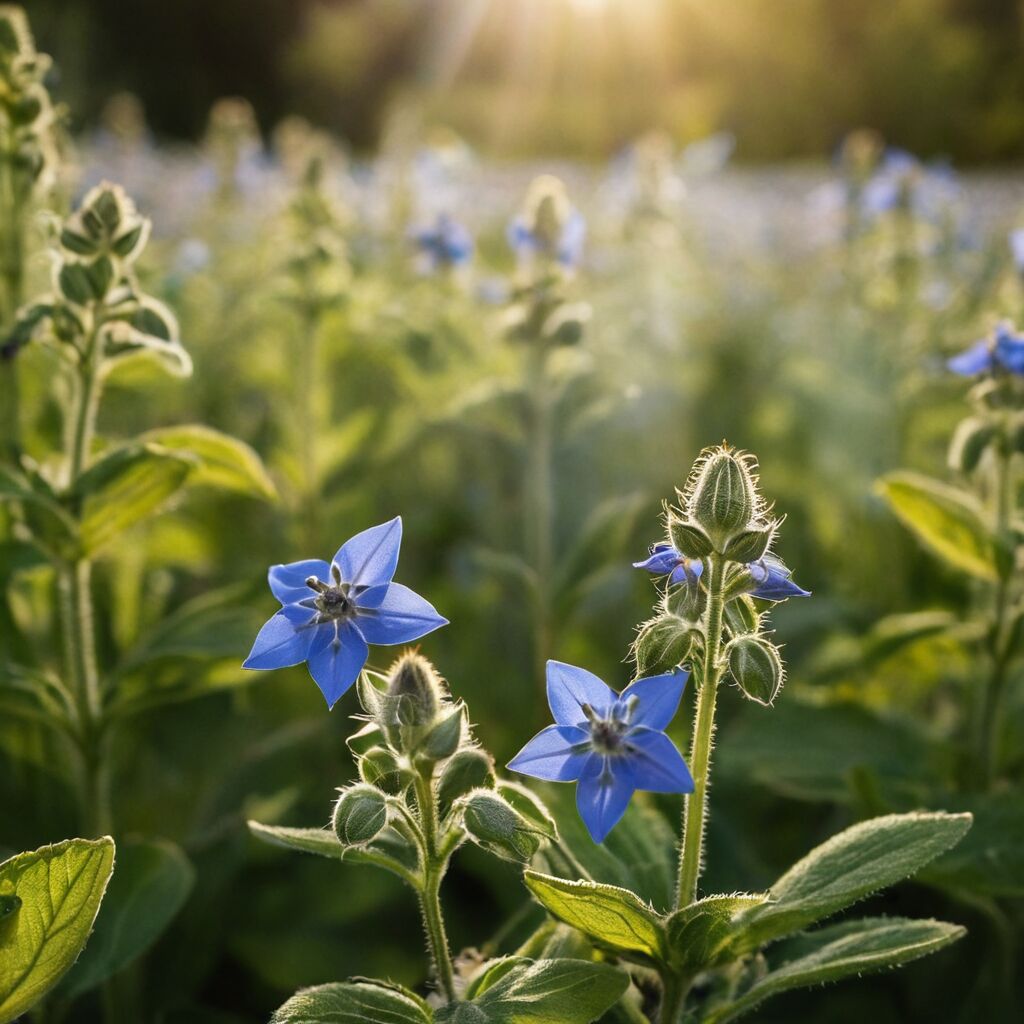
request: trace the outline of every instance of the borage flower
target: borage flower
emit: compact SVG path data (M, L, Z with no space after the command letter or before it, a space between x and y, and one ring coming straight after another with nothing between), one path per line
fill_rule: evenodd
M411 234L411 238L423 257L427 269L431 271L438 269L453 268L467 264L471 260L474 249L473 239L465 227L446 214L440 214L433 226L415 230Z
M368 657L368 644L392 645L410 642L448 623L430 603L405 586L391 581L398 562L402 531L400 516L388 522L361 532L341 546L331 563L314 559L270 567L268 575L270 589L283 607L261 629L243 668L263 670L276 669L305 663L330 707L354 684Z
M990 337L977 341L967 349L947 361L948 368L955 373L964 376L973 376L1002 369L1017 375L1024 375L1024 335L1018 333L1011 323L1004 321L997 326Z
M760 559L745 566L751 578L745 592L756 598L776 602L780 602L792 597L808 597L811 592L800 587L792 579L792 571L776 556L767 553ZM699 559L689 558L668 542L660 542L650 546L648 559L632 563L635 568L643 569L655 575L668 575L670 583L695 582L703 573L703 562Z
M682 756L664 732L677 710L688 675L682 671L635 680L619 695L589 671L551 660L547 664L547 698L556 724L543 729L508 763L508 769L547 781L577 781L577 810L594 841L600 843L622 817L634 792L691 793L695 785Z

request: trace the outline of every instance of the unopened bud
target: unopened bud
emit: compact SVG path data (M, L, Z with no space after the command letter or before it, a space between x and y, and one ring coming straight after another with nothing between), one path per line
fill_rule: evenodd
M668 673L687 660L691 652L693 639L690 624L674 615L664 615L643 624L634 642L633 651L638 677Z
M726 558L732 561L744 564L760 560L766 552L774 536L774 525L762 525L742 530L731 538L726 546L724 554Z
M679 518L673 515L669 520L669 533L673 545L678 551L691 558L703 559L713 551L713 545L709 537L699 525L691 520Z
M394 753L386 748L379 746L375 746L365 752L358 760L359 777L366 783L376 787L389 795L397 795L404 791L411 781L411 773L407 767L403 767Z
M391 668L387 692L390 697L399 698L399 715L402 725L423 725L431 723L437 718L444 692L442 682L432 664L418 653L410 652L399 658Z
M777 648L764 638L756 636L742 636L729 646L729 669L734 680L748 698L763 705L770 705L781 688L784 676L783 666Z
M343 790L336 804L332 821L334 830L340 842L345 845L356 845L368 843L384 829L387 821L387 806L385 794L375 787L364 783L360 783Z
M703 528L719 552L723 551L729 539L740 531L749 527L759 506L749 457L723 446L709 451L698 465L689 501L689 516Z
M464 706L460 704L451 708L430 730L417 751L417 757L434 762L443 760L451 756L458 748L462 739L464 715Z
M478 788L492 789L495 784L494 762L490 755L478 748L465 748L456 752L443 767L439 778L437 794L441 814L445 815L456 799Z
M470 794L465 804L463 816L464 825L471 839L483 848L501 858L525 863L529 861L539 848L542 836L505 800L490 790L477 790Z

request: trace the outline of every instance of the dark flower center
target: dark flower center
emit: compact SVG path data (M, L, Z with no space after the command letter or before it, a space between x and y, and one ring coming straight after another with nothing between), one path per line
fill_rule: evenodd
M588 720L590 727L590 746L595 752L605 755L621 754L628 751L627 736L631 728L631 721L635 707L635 697L623 705L618 703L612 710L610 716L606 718L600 717L590 704L583 704L582 709Z
M332 565L332 576L335 577L332 583L326 583L313 576L308 577L305 582L318 595L311 601L319 614L319 621L323 622L349 618L353 616L356 610L356 605L350 594L350 588L348 584L341 582L337 571Z

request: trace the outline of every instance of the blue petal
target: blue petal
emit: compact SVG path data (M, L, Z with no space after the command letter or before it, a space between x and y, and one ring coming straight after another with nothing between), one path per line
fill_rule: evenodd
M798 586L791 578L791 572L781 560L771 555L767 555L758 562L749 563L747 567L751 575L754 584L748 591L753 597L778 602L793 597L803 597L810 596L810 592Z
M622 693L619 698L620 703L624 703L632 697L638 698L630 720L631 724L658 730L664 730L673 718L678 708L688 676L688 672L677 669L671 673L638 679L631 683Z
M1010 372L1017 374L1024 374L1024 336L1019 335L1008 325L1002 325L996 330L995 358L997 362Z
M368 657L368 647L365 640L350 622L339 625L336 633L322 650L310 656L308 666L311 675L326 699L328 705L331 709L339 698L354 684Z
M663 732L641 728L629 733L628 740L633 750L622 759L628 762L632 782L636 789L652 792L673 793L689 793L694 791L694 783L689 770L681 754L669 738Z
M368 529L351 538L339 549L334 558L334 563L340 571L342 580L350 585L371 587L389 583L392 579L397 566L402 533L401 516L390 521Z
M623 760L615 760L596 753L590 755L585 765L577 787L576 797L578 811L593 840L597 843L601 843L613 827L622 817L635 790L629 767Z
M683 556L670 544L661 542L651 546L648 558L642 561L632 563L634 568L642 569L657 575L664 575L673 571L683 560Z
M324 581L330 581L330 565L324 560L310 559L287 564L271 566L268 572L268 579L271 591L282 605L295 603L304 598L312 596L312 592L306 585L305 580L312 575Z
M586 222L583 216L577 211L573 209L564 227L559 242L557 258L560 263L568 267L575 267L581 261L586 234Z
M448 620L439 615L431 604L413 591L401 584L391 583L377 609L368 609L364 615L361 604L359 614L355 620L361 633L369 643L387 645L405 643L416 639L446 624Z
M573 749L589 743L589 734L584 730L574 727L552 725L544 729L529 741L506 766L511 770L547 781L577 781L590 754L589 748L580 752Z
M991 369L993 364L993 354L988 340L982 340L977 342L965 351L947 361L947 367L953 372L963 376L974 376Z
M582 709L582 704L588 704L602 717L607 717L618 696L599 678L583 669L549 659L547 665L546 677L548 702L556 723L560 725L586 727L588 720Z
M329 636L330 627L315 627L308 624L313 615L311 611L292 605L280 610L261 628L248 657L243 664L243 668L266 670L293 666L306 660L315 646L323 642L325 636Z

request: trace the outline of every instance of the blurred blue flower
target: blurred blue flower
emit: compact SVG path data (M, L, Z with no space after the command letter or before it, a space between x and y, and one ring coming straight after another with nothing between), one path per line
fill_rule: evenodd
M990 337L977 341L967 349L947 361L948 368L955 373L964 376L972 376L1001 369L1017 375L1024 375L1024 335L1019 334L1011 323L1003 322L998 325Z
M508 228L508 240L513 251L521 258L527 258L539 255L550 257L567 269L574 269L581 263L586 233L586 221L579 211L572 209L568 214L559 236L553 243L533 228L526 216L520 215L513 219Z
M474 249L473 239L465 227L443 212L431 227L418 229L412 232L411 237L418 249L426 258L430 270L455 267L468 263L472 257Z
M314 559L270 567L268 575L270 589L283 607L262 627L243 668L266 670L305 663L331 708L356 680L368 657L368 644L392 645L410 642L448 623L426 600L392 579L397 565L402 532L401 517L363 531L341 546L331 563Z
M776 556L767 553L760 560L746 564L751 579L745 592L754 597L775 602L780 602L789 598L810 596L810 592L798 586L792 579L792 571ZM703 571L702 560L689 558L667 542L660 542L651 546L649 556L646 560L632 563L635 568L643 569L655 575L668 575L671 583L693 582L700 578Z
M1024 274L1024 228L1018 228L1010 231L1008 239L1014 265L1018 273Z
M600 844L623 815L634 792L690 793L695 786L681 754L664 732L677 710L688 675L685 671L638 679L618 695L589 671L551 660L547 664L547 699L556 723L537 734L507 765L511 770L547 781L577 781L577 809L592 838Z

